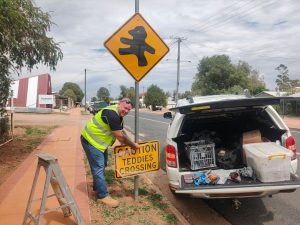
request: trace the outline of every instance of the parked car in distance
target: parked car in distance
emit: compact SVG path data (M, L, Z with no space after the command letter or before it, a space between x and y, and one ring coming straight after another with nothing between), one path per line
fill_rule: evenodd
M300 187L300 180L297 174L297 164L295 140L289 129L271 105L279 104L282 97L266 98L255 98L238 95L217 95L213 96L201 96L179 100L175 108L171 109L175 113L169 112L164 113L164 117L172 120L168 128L166 140L166 170L170 189L175 194L188 194L203 198L236 198L269 196L282 192L288 193L293 192Z
M161 111L163 107L164 106L155 106L155 110L160 110Z
M92 113L94 115L98 112L103 108L107 107L109 105L104 101L94 101L93 104L92 103L89 109L90 113Z

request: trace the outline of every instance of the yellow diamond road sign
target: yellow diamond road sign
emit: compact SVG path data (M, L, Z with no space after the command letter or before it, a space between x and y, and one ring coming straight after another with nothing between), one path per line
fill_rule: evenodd
M136 13L121 27L109 38L105 41L104 45L129 73L136 81L140 81L168 52L169 48L140 14Z

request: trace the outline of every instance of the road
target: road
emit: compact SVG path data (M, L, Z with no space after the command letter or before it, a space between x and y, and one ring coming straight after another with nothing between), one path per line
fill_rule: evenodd
M139 139L144 140L158 140L160 144L160 168L165 169L165 155L163 150L165 146L165 141L166 133L170 120L168 119L163 118L163 116L159 114L148 113L144 112L139 112ZM130 112L130 114L125 117L125 128L133 132L134 134L134 112Z
M287 193L277 194L272 197L240 199L242 206L239 210L235 210L232 206L232 200L229 199L205 200L206 204L220 214L232 224L256 225L265 224L291 225L300 224L300 189L293 193ZM140 128L140 139L145 140L159 140L161 144L161 158L163 162L165 161L164 150L166 133L169 121L165 119L160 115L140 112L139 126ZM125 122L125 126L134 131L134 112L127 116ZM300 147L300 131L296 130L292 130L299 151ZM300 165L298 162L298 172ZM190 201L182 200L186 203ZM198 199L198 201L203 201L202 199ZM300 156L297 156L299 161ZM164 166L162 162L162 169Z

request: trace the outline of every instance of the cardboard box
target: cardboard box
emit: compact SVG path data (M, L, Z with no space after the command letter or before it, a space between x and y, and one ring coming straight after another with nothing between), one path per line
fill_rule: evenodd
M246 132L243 133L242 141L243 145L246 144L256 143L260 143L264 141L262 141L261 133L258 129L256 130L254 130ZM244 148L243 147L242 152L243 163L246 164L246 157Z
M258 129L256 130L245 132L243 134L243 144L258 143L262 142L261 132Z

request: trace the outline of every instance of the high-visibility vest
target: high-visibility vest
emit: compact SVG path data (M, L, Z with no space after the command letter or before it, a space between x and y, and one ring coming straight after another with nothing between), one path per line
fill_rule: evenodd
M104 108L100 111L90 120L82 131L81 133L84 138L92 145L96 148L103 152L110 146L114 143L116 138L113 135L110 126L103 121L101 117L102 115L103 110L112 110L116 112L119 116L118 109L118 105L113 105L115 106L109 106Z

